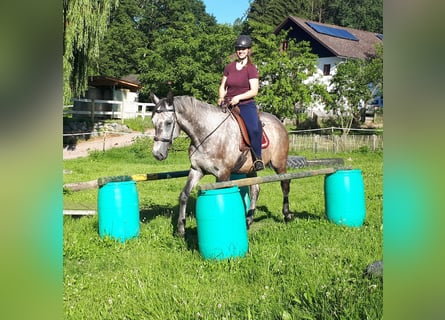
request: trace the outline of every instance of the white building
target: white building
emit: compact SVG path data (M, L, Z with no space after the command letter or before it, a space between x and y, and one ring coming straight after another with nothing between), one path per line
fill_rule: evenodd
M375 48L376 44L383 43L383 35L372 32L326 24L313 21L293 16L288 16L283 22L278 25L274 32L277 34L282 30L289 30L288 37L297 41L308 41L312 49L312 52L318 56L317 71L308 81L319 81L322 83L328 84L335 72L338 64L349 59L363 59L375 55ZM310 115L315 114L320 117L326 116L325 107L317 102L312 105L307 107L307 111Z

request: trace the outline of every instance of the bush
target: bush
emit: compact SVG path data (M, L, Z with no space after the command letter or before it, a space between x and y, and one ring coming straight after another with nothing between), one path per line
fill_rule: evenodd
M142 117L135 117L137 118L130 119L126 119L124 120L124 124L134 131L138 131L144 133L148 129L153 128L153 126L151 118L147 117L143 119Z

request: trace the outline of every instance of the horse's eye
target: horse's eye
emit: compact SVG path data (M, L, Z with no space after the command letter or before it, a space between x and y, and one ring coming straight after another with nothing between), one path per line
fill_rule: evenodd
M171 126L173 122L174 121L168 120L166 121L165 122L166 126Z

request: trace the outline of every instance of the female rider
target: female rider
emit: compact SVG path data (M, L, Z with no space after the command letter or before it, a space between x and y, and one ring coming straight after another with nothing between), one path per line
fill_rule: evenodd
M250 57L252 42L250 36L244 35L240 35L236 41L235 48L237 60L226 65L224 71L219 90L219 94L218 105L222 105L226 101L233 106L239 105L240 114L245 123L251 143L251 147L254 159L254 170L257 171L264 169L264 165L261 158L262 126L258 116L258 112L254 98L258 94L259 80L259 73L255 65L253 65Z

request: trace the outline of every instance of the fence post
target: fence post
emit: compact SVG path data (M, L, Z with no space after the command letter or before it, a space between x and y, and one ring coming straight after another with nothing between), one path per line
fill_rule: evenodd
M92 123L94 123L95 113L95 99L92 99L91 110L91 117Z
M121 124L125 123L124 122L124 114L125 116L124 109L124 100L123 100L120 105L121 109Z
M376 149L377 137L374 133L372 136L372 150L375 151Z
M103 143L103 152L105 152L105 147L106 139L107 131L104 132Z
M314 135L314 153L317 153L318 147L318 135Z
M332 134L333 148L333 152L336 153L337 153L337 136Z

